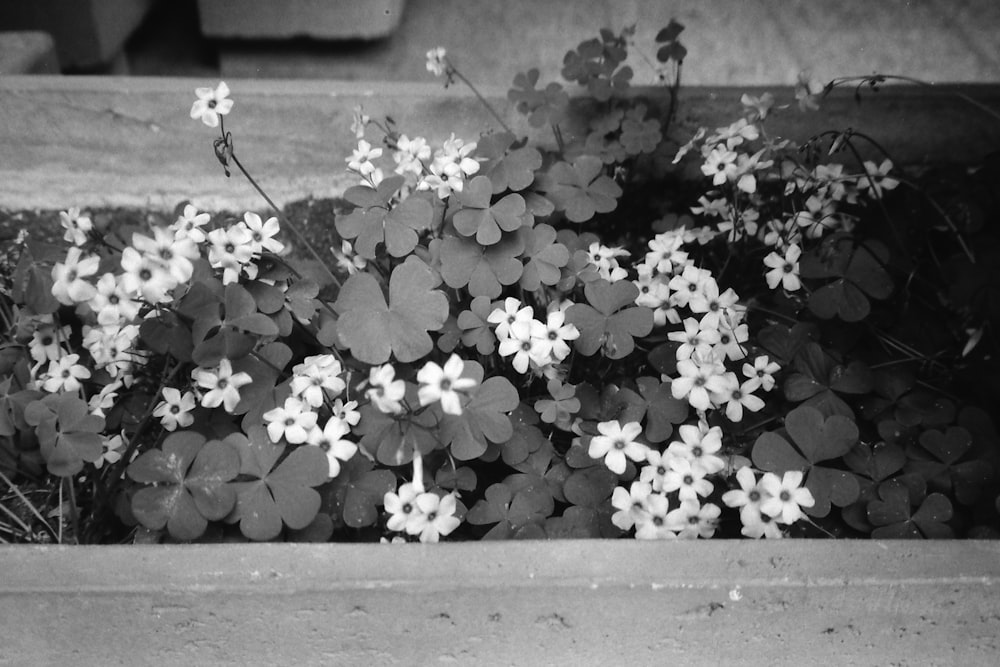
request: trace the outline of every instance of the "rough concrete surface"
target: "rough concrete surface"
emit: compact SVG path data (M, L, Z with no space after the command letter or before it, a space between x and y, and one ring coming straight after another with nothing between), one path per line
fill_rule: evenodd
M237 174L226 180L211 145L219 133L188 117L196 87L215 83L201 79L25 76L0 78L0 206L7 208L64 208L70 206L142 206L168 211L185 198L208 210L258 209L263 205L257 193ZM469 141L496 124L482 106L464 90L431 84L383 84L307 81L234 81L230 81L235 107L226 118L226 129L232 132L236 154L279 205L310 196L337 196L356 181L344 163L357 141L349 129L353 108L360 103L373 118L393 116L401 132L421 135L437 146L453 132ZM1000 147L1000 128L993 117L956 96L967 95L995 110L1000 109L1000 86L917 88L895 86L865 97L859 106L848 91L837 91L819 113L804 114L793 109L768 120L771 134L802 141L823 129L853 129L874 136L900 164L976 159ZM671 135L678 145L687 141L700 124L715 127L730 123L741 115L740 94L767 89L741 88L690 88L684 91L678 121ZM485 94L510 121L517 132L551 143L550 129L532 129L505 99L505 89L486 89ZM771 88L780 102L795 102L790 88ZM873 148L859 144L869 157L877 157ZM651 99L650 104L664 104L661 97Z
M776 542L731 541L647 543L632 541L577 541L384 545L214 545L161 547L8 547L0 549L0 625L4 630L0 664L150 665L394 665L607 665L722 664L993 665L1000 648L1000 544L995 542L797 541Z

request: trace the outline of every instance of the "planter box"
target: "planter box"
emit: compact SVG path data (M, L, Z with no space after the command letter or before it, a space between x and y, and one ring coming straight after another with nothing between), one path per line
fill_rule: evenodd
M293 664L580 664L668 664L671 659L710 664L771 664L835 654L841 663L989 664L1000 649L1000 544L993 542L875 542L869 541L703 542L568 541L544 543L473 543L434 545L234 545L175 547L5 547L0 552L0 626L5 630L0 660L8 663ZM190 80L10 77L0 80L0 208L137 205L168 210L187 197L203 208L260 209L264 206L246 182L225 179L211 149L215 132L188 118L194 87L212 82ZM280 205L300 197L338 195L355 180L343 170L355 138L348 130L352 107L361 102L372 116L391 113L400 127L438 142L454 132L469 139L491 122L474 100L438 85L392 85L232 81L236 105L228 123L241 158ZM1000 109L1000 86L929 89L891 87L856 106L849 92L830 98L822 111L823 127L855 129L875 136L901 164L973 160L1000 147L1000 126L986 114L949 94L958 91ZM695 89L686 92L675 136L683 141L698 125L723 126L738 114L741 89ZM792 113L770 125L772 133L803 140L817 127L817 118ZM486 91L521 132L534 132L511 112L501 90ZM792 91L773 90L782 99Z

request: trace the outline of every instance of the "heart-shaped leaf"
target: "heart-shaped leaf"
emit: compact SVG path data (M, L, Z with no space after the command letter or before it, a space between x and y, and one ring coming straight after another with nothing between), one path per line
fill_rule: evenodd
M191 431L179 431L168 436L161 449L149 450L130 464L127 470L129 477L138 482L152 485L138 490L132 498L132 512L144 526L156 530L166 527L170 535L180 540L192 540L204 533L208 520L220 520L231 512L236 502L235 490L230 482L239 473L240 463L239 455L234 447L220 440L207 441L201 434Z
M469 460L479 457L486 451L489 441L500 445L513 435L513 427L507 414L519 406L519 394L510 381L499 375L483 381L484 370L477 362L467 361L461 376L476 380L477 386L468 391L469 399L463 406L461 415L443 414L440 424L440 437L450 448L451 453L459 460Z
M638 288L631 281L620 281L612 283L602 278L587 284L584 290L589 304L575 304L566 310L566 320L577 327L581 334L574 344L577 351L586 356L591 356L603 348L605 356L610 359L622 359L634 350L634 336L646 336L653 330L653 311L646 307L632 305L639 294Z
M387 362L393 354L399 361L408 362L422 358L433 349L433 342L427 332L441 329L448 317L448 300L444 293L435 289L436 282L432 272L422 260L412 256L392 271L389 284L389 303L387 304L376 278L367 272L353 274L345 283L333 307L340 316L337 325L337 333L342 346L349 348L358 360L370 364L381 364Z

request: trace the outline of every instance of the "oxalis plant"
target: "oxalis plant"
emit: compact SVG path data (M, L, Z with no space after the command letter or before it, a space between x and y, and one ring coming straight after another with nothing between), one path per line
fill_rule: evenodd
M744 96L731 125L680 137L674 127L683 59L682 26L673 21L656 36L654 57L635 45L633 31L603 31L565 55L562 82L540 83L537 69L518 74L508 96L512 106L551 139L536 145L513 132L439 47L428 52L427 69L447 82L468 84L497 124L479 137L450 137L440 145L356 109L357 148L345 162L359 183L347 190L334 248L318 252L281 213L217 219L184 202L170 226L99 228L76 208L60 214L69 250L22 238L7 251L2 311L5 335L0 362L0 534L6 541L382 541L633 536L640 539L807 536L937 537L997 535L996 434L987 412L973 405L992 381L972 378L997 353L988 267L998 250L995 237L922 189L868 136L842 128L820 133L800 146L769 131L775 114L805 113L839 84L878 89L885 77L836 80L823 87L803 76L794 100ZM274 205L240 161L225 121L234 112L229 88L199 88L190 116L220 131L213 148L227 175L238 170ZM666 92L632 91L631 48ZM859 147L873 147L884 157L865 161Z

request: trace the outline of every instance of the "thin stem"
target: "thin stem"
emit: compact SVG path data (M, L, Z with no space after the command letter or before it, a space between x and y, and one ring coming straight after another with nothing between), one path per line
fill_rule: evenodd
M496 120L503 129L510 134L515 134L497 111L485 98L471 82L453 65L449 59L445 58L448 69L448 75L456 77L466 85L475 95L478 99Z
M233 163L237 166L250 183L255 189L282 220L283 224L288 226L293 232L300 243L302 243L315 260L320 264L339 289L342 285L340 281L318 254L311 244L305 238L294 224L286 217L283 214L273 201L263 190L249 173L238 159L235 154L232 154Z
M852 82L859 82L858 92L865 82L875 85L886 80L896 80L934 89L935 84L911 77L898 75L876 75L850 76L837 78L830 81L825 88L824 96L835 87ZM997 120L1000 121L1000 113L969 96L963 93L952 91L948 92Z

